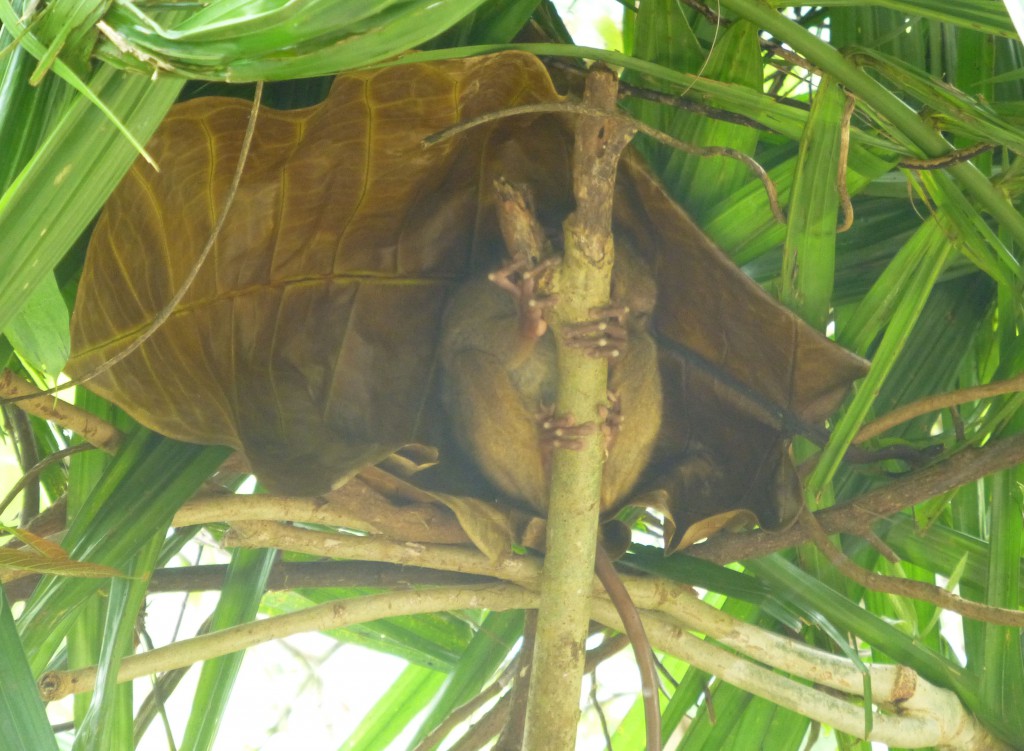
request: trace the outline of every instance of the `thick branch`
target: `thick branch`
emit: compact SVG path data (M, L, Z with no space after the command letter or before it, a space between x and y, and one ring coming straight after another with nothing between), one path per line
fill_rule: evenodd
M983 449L968 448L933 466L905 476L842 505L816 512L815 516L827 534L848 533L867 537L877 521L908 507L939 495L998 471L1024 463L1024 434L991 442ZM755 558L809 541L809 534L797 524L787 530L776 532L721 533L706 542L687 549L685 554L723 564L738 560Z
M855 735L864 735L864 706L799 683L768 668L776 668L853 697L863 696L863 675L849 661L734 619L694 598L686 587L658 579L623 577L635 601L646 610L643 616L654 643L699 668L714 673L733 684ZM126 661L121 678L187 664L195 659L206 659L289 633L339 627L379 617L462 607L525 608L535 606L537 597L515 586L500 585L457 590L453 588L382 595L332 603L164 648ZM870 666L874 702L898 707L902 716L875 712L870 738L908 747L939 745L953 749L1002 751L1009 748L994 739L968 714L952 693L935 687L905 667ZM448 568L474 568L477 573L518 577L536 584L536 560L524 559L524 567L492 562L475 551L465 556L444 545L417 545L423 562L446 564ZM65 680L83 691L95 675L88 672L53 675L49 691L67 691ZM619 629L619 615L609 601L599 597L592 606L595 619ZM300 538L325 544L328 535L258 522L263 533L277 532L286 537L298 531ZM763 663L767 668L744 659L714 644L711 639ZM377 549L404 560L403 545ZM707 635L708 639L700 640L685 631L691 628ZM590 583L599 595L597 580ZM665 615L652 614L655 607Z
M905 748L941 747L966 751L1011 751L1010 747L993 737L970 715L952 692L936 687L901 666L870 666L875 701L895 703L900 709L900 715L873 712L871 733L865 735L865 711L862 705L832 695L750 662L690 633L663 617L651 616L644 619L650 639L658 648L675 655L697 668L716 675L727 682L848 734ZM609 602L594 601L594 618L601 622L617 628L617 614Z
M524 748L530 751L561 751L575 746L587 630L600 505L603 453L600 431L594 431L579 450L556 450L553 457L547 527L546 550ZM556 409L559 415L572 415L579 423L600 422L599 405L606 404L607 363L587 356L580 350L561 345L560 326L590 319L592 309L609 304L614 249L611 234L612 201L619 157L634 132L614 118L581 116L577 119L573 164L576 210L564 223L565 252L558 278L559 303L555 306L552 324L558 344L559 386ZM587 79L584 105L614 113L617 96L617 79L610 70L595 67Z

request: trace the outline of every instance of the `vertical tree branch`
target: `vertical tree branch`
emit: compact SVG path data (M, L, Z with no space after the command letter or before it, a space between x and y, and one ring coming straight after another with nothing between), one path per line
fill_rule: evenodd
M524 747L530 751L562 751L575 746L594 568L604 455L601 430L594 430L580 451L556 450L553 455L545 557ZM598 407L607 401L607 362L562 345L561 326L591 318L591 309L609 304L614 249L611 231L612 203L618 159L635 131L615 117L604 118L581 115L577 120L573 166L576 209L564 223L565 252L557 283L559 299L551 320L558 344L559 380L557 414L573 416L577 422L601 423ZM595 66L587 78L584 105L614 113L617 91L617 77L607 69Z

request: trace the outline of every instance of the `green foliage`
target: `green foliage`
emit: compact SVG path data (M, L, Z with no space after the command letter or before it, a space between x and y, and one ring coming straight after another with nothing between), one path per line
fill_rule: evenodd
M547 55L600 59L624 69L624 82L679 98L684 106L631 98L624 105L632 115L684 141L749 154L766 169L789 219L785 226L774 221L763 184L735 159L677 152L643 138L637 145L671 193L738 264L801 316L874 364L839 416L805 483L809 505L847 504L910 468L896 461L864 471L843 460L864 423L923 397L1012 377L1022 371L1022 165L1024 102L1020 43L1002 3L905 0L867 4L842 0L808 9L750 0L723 0L704 15L683 2L647 0L624 10L624 54L572 47L554 5L544 1L222 0L201 5L54 1L44 5L0 0L0 239L0 360L55 375L69 346L64 292L82 266L72 250L189 79L221 83L319 76L370 65L419 47L407 60L478 54L509 45ZM121 659L134 651L134 630L150 577L186 535L166 537L173 513L221 464L227 449L184 445L147 432L84 391L78 400L130 433L116 458L88 452L67 459L67 478L44 477L53 496L66 484L69 526L62 542L73 558L116 567L131 578L108 580L46 577L16 616L0 591L0 749L57 748L33 682L49 665L101 666L96 690L75 701L76 748L133 748L132 688L113 681ZM701 586L725 613L835 652L906 665L957 696L987 729L1022 749L1024 672L1020 630L963 619L963 661L947 620L931 605L868 591L839 575L813 551L801 547L726 569L634 545L625 561L652 574ZM1012 610L1021 607L1023 469L1009 468L879 521L874 531L902 560L895 567L859 538L839 538L846 553L868 568L934 583L954 579L964 597ZM421 739L449 712L492 680L516 645L521 613L470 613L406 616L331 632L333 638L401 656L412 663L342 748L385 749L402 730ZM664 734L686 725L686 749L800 749L817 724L670 657ZM942 456L1020 434L1024 418L1019 394L962 403L956 414L930 412L869 441L865 448L937 446ZM380 590L341 585L262 597L273 553L240 551L234 554L210 628L218 629ZM236 686L241 653L205 664L184 735L184 749L215 748L218 722ZM641 748L635 708L615 735L622 748ZM44 454L61 449L67 436L36 421ZM853 225L839 232L843 192L852 198ZM954 148L988 148L966 160L949 159ZM848 131L840 118L848 96L857 104Z
M38 749L55 749L57 746L47 720L44 706L38 695L34 679L24 654L6 596L0 590L0 675L5 689L0 694L0 716L3 720L3 731L0 735L0 748L12 751L29 748Z

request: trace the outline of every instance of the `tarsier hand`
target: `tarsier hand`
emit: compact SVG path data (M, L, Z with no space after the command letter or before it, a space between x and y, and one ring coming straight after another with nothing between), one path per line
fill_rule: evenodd
M546 510L551 450L555 448L575 448L583 437L600 428L605 437L606 457L603 480L602 510L613 508L632 488L649 459L660 425L662 400L656 348L645 322L654 304L654 281L644 264L627 245L619 248L612 283L613 305L593 311L594 319L564 327L564 343L609 361L609 404L598 405L603 424L578 423L572 415L552 415L557 388L556 341L544 317L557 300L539 294L537 281L556 262L513 262L485 278L470 280L456 293L446 314L441 347L445 400L459 442L499 491L542 512Z

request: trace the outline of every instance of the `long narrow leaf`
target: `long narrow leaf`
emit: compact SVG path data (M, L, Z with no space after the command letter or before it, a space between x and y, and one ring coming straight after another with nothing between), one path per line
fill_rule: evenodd
M1020 486L1024 473L1019 467L988 478L991 513L991 551L987 589L987 600L989 604L1016 609L1020 604L1020 563L1022 559L1024 532ZM1002 724L1012 736L1024 737L1024 720L1019 713L1010 709L1024 692L1024 653L1022 649L1020 629L984 624L985 657L981 683L983 702L982 717L986 724Z
M181 746L182 751L198 751L213 748L222 717L245 653L237 652L207 662L203 665L193 702L193 707ZM210 623L210 630L215 631L248 622L254 619L274 560L274 551L237 549L232 552L232 557L218 604Z
M78 725L73 750L88 751L95 748L130 751L134 746L132 684L117 684L117 673L122 658L132 653L138 620L145 598L149 579L158 557L166 530L159 530L141 549L128 568L129 577L112 581L107 602L102 644L99 655L97 681L86 717Z
M392 685L388 691L365 717L359 726L341 747L341 751L384 751L406 726L435 696L445 678L444 673L410 664Z
M416 740L420 740L433 730L456 708L475 696L495 672L523 632L523 613L519 611L489 613L464 653L417 734Z
M35 287L45 277L90 222L137 155L135 148L111 125L107 116L81 96L68 106L26 166L0 198L0 237L4 246L0 258L0 328L4 328L26 300L26 291ZM140 76L116 72L104 66L90 81L96 93L142 142L153 132L179 91L183 82L165 78L152 81Z
M65 543L72 557L122 568L158 530L166 529L174 512L227 456L228 448L205 447L179 443L139 429L127 440L118 456L96 486L87 504L74 520L65 537ZM36 672L42 669L70 626L70 620L77 608L99 589L101 582L83 579L49 579L41 584L28 602L19 621L19 628Z
M843 91L832 79L825 77L817 89L801 144L789 209L789 218L783 256L780 298L783 303L797 312L814 327L823 330L829 318L834 280L837 215L840 199L840 169L843 114L846 99Z
M57 748L36 684L22 647L6 596L0 587L0 687L0 751L22 751L29 749L44 751Z
M164 26L127 4L116 4L106 18L118 37L118 43L104 41L97 50L99 58L150 73L154 62L183 77L230 81L278 80L316 76L367 66L407 50L443 32L481 5L485 0L378 0L342 6L329 0L297 0L292 2L244 3L219 3L192 15L177 24Z

